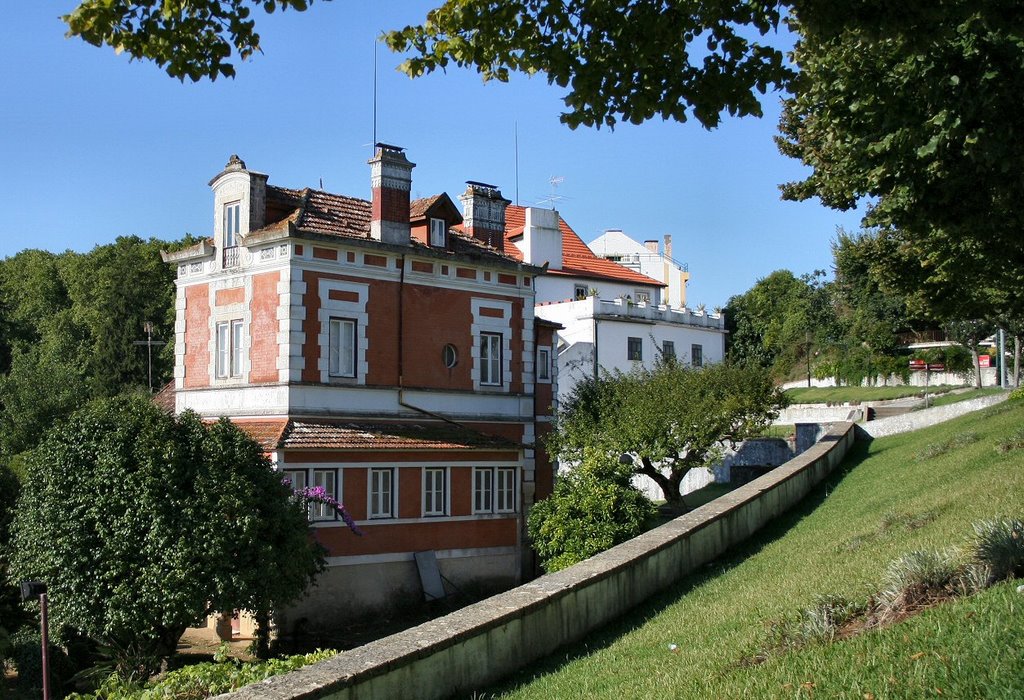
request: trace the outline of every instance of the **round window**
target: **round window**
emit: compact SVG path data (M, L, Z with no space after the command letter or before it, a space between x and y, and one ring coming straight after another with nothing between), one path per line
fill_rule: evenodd
M446 367L450 369L456 367L458 360L458 353L456 347L451 344L446 344L443 349L443 360Z

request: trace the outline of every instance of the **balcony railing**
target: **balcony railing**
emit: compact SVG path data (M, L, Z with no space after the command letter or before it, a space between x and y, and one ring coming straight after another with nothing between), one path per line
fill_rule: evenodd
M222 264L224 268L237 267L240 263L240 249L237 245L233 247L227 247L223 249L223 253Z

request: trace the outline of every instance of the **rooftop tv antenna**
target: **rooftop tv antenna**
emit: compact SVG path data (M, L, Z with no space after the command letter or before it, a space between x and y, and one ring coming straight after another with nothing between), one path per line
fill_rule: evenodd
M558 194L557 191L558 186L562 184L565 178L562 176L553 175L547 180L551 186L551 193L547 196L542 198L537 201L538 204L549 204L553 210L556 203L567 198L566 196Z

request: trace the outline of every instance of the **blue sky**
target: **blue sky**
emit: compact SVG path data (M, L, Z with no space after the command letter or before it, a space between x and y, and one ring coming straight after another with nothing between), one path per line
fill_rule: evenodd
M312 186L352 196L369 197L374 41L381 31L418 22L433 4L428 1L341 0L315 4L308 12L256 16L264 53L238 67L237 79L183 84L153 66L65 37L59 16L75 6L74 0L11 2L0 25L0 202L0 258L27 247L83 251L126 234L173 239L187 233L207 235L212 227L212 199L207 183L235 152L253 169L270 174L270 183L290 187ZM516 200L514 129L518 122L520 204L535 205L552 193L551 177L559 177L557 209L587 242L609 228L620 228L637 240L673 235L674 257L690 265L689 303L717 306L777 268L800 273L831 266L830 243L837 226L856 230L860 214L831 211L814 202L781 202L777 185L802 175L801 165L778 154L773 141L779 111L777 94L765 97L765 118L730 119L710 133L695 123L656 122L607 130L571 130L559 123L563 92L542 78L514 77L510 84L484 84L475 73L455 68L414 81L394 71L401 59L381 46L378 50L378 140L403 146L414 163L413 196L461 192L467 179L496 183L508 198Z

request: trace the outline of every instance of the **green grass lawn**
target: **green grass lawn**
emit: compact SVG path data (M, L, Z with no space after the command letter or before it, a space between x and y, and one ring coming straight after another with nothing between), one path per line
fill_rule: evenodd
M817 596L833 593L860 599L876 589L889 561L914 549L946 547L967 540L973 521L996 515L1024 516L1024 447L1001 452L995 448L1024 425L1024 402L1009 402L918 432L858 443L839 471L795 509L740 548L582 642L532 666L502 686L476 697L529 698L1020 698L1024 697L1024 595L1015 592L1016 582L1000 584L976 596L935 607L898 624L843 641L809 646L750 666L741 661L765 647L767 624L813 604Z
M986 387L981 389L973 389L960 393L948 393L929 399L929 406L940 406L997 394L1002 393L1004 390L998 387Z
M793 403L839 403L888 400L923 395L923 387L900 386L865 387L861 386L851 387L809 387L789 389L785 391ZM956 387L949 385L938 385L929 388L929 394L936 394L950 391Z

